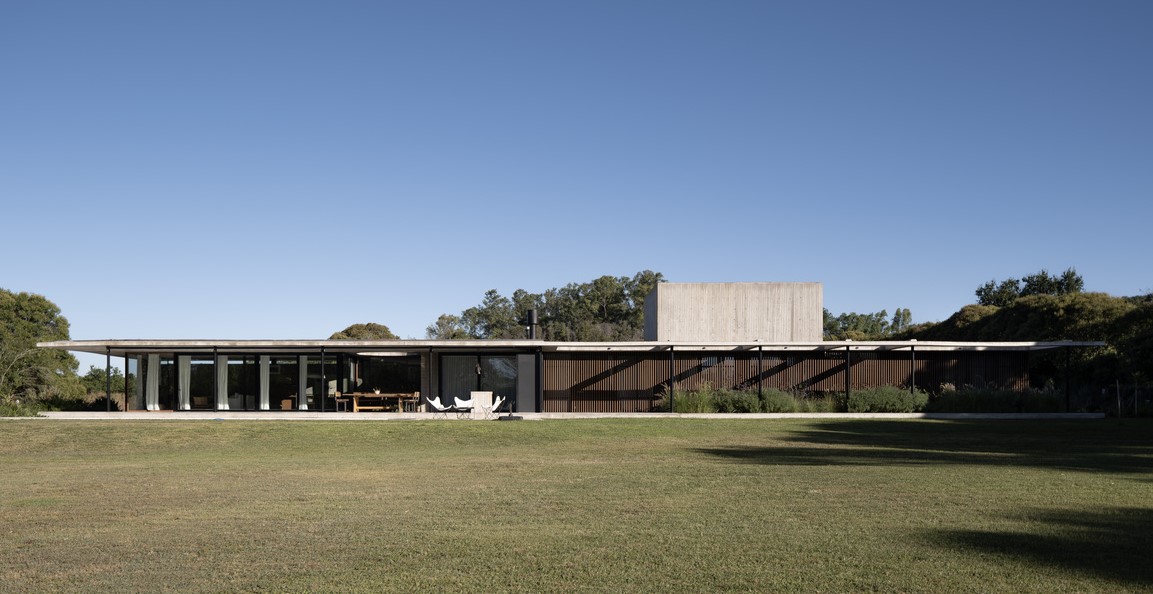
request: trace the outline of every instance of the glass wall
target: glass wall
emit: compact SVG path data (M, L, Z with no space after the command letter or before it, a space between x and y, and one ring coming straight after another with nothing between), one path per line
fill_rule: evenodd
M226 389L229 410L257 410L259 406L259 360L258 356L231 355L227 356L227 384L224 388Z
M441 392L442 400L449 404L456 398L467 400L471 391L492 391L497 396L515 400L517 392L517 357L513 355L445 355L441 357Z
M361 357L356 382L357 389L352 391L367 392L378 390L384 393L408 393L420 391L421 367L421 360L420 355L399 354L384 356Z
M177 383L176 362L175 357L169 356L161 356L159 359L159 367L156 371L159 380L158 399L159 410L175 410L177 402Z
M269 373L269 404L271 410L296 410L299 406L299 362L297 356L274 356L270 358Z
M130 354L126 354L125 359L125 403L124 410L141 410L144 408L143 401L143 395L138 379L140 371L138 358Z
M307 356L307 365L306 394L309 410L332 410L336 407L334 399L338 384L337 377L340 371L337 357L333 355L323 356ZM321 398L325 399L322 405Z
M181 357L179 359L187 361L180 366L182 388L187 391L189 404L192 410L212 410L216 409L215 394L215 367L213 357L204 355ZM182 376L187 372L187 377Z

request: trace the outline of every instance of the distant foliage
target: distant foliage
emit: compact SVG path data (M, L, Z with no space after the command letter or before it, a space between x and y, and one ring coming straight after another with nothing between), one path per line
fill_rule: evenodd
M1103 341L1108 345L1102 348L1077 348L1069 353L1070 372L1076 383L1109 384L1116 380L1136 379L1144 381L1153 376L1153 338L1153 304L1131 298L1115 297L1102 293L1081 292L1061 295L1032 295L1021 297L1006 306L968 305L944 321L907 334L910 339L942 341ZM1066 365L1064 352L1042 352L1030 357L1030 376L1034 386L1039 387L1051 382L1063 383Z
M86 390L88 394L98 393L103 394L107 391L108 385L108 374L105 368L90 365L90 369L84 376L80 377L80 381ZM112 393L124 393L125 389L125 379L120 369L116 367L112 367L111 374L111 381Z
M975 292L980 305L1003 307L1013 304L1018 298L1033 295L1047 295L1058 296L1083 292L1084 282L1081 276L1077 274L1074 268L1069 268L1059 276L1050 275L1045 269L1020 279L1010 278L999 282L991 280L980 287Z
M518 288L511 296L505 296L494 290L487 291L479 305L464 310L458 315L444 314L426 328L426 337L430 339L525 339L528 312L534 308L538 311L539 339L554 341L622 341L643 339L643 314L644 298L664 279L662 274L646 270L631 277L603 276L592 281L547 290L542 293L532 293Z
M329 338L331 340L395 340L399 338L386 326L382 324L372 323L358 323L350 326L341 331L332 334Z
M853 340L857 341L876 340L887 340L910 329L912 324L912 318L911 311L906 308L897 308L893 316L889 317L887 310L868 314L861 314L852 312L839 314L835 316L826 309L823 310L824 324L824 340Z

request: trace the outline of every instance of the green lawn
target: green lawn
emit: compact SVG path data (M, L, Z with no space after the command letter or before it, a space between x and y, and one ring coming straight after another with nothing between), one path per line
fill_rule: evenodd
M971 421L622 419L506 422L70 421L33 419L0 421L0 592L228 592L525 591L1083 592L1153 590L1153 424L1148 421Z

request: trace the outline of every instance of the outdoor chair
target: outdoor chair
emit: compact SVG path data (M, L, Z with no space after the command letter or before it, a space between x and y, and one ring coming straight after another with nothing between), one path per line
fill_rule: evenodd
M453 411L454 408L443 405L440 400L440 396L430 398L426 396L425 400L431 408L434 418L438 417L447 419L447 413Z
M464 418L471 415L473 407L473 399L465 400L454 397L454 404L453 409L457 414L459 418Z
M497 396L490 406L486 407L482 407L485 419L491 419L496 417L498 409L504 404L505 400L502 396Z

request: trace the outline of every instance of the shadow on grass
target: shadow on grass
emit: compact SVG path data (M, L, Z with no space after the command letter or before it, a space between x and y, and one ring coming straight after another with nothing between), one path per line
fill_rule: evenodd
M695 451L739 462L784 465L960 464L1007 465L1124 473L1153 473L1153 423L1142 420L1121 424L1105 421L913 421L845 420L816 423L809 428L780 436L780 440L791 444L759 447L703 448Z
M961 530L949 530L929 533L924 537L929 545L947 548L960 554L994 555L1027 562L1039 566L1048 566L1105 580L1147 587L1153 583L1153 564L1148 561L1153 545L1153 510L1133 508L1111 508L1103 510L1085 511L1078 510L1054 511L1044 510L1005 520L1014 521L1024 520L1040 525L1039 533Z

